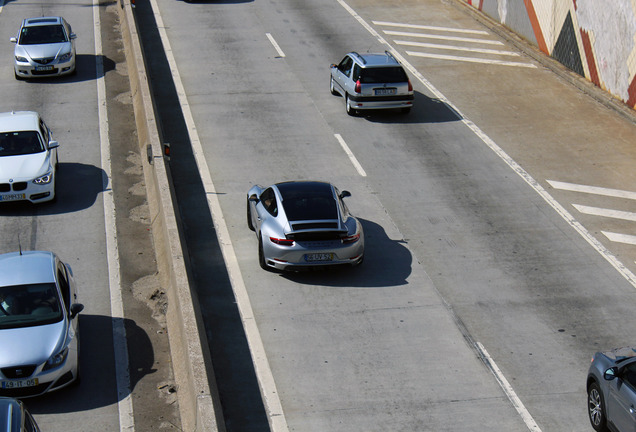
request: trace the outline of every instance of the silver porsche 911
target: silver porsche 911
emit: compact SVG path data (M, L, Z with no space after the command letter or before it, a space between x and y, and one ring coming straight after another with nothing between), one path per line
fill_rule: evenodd
M300 270L316 266L355 265L362 263L364 255L364 236L362 226L358 220L351 215L342 198L352 195L347 191L339 192L337 188L327 182L305 181L276 183L266 188L256 185L249 190L247 197L247 226L256 233L258 240L259 263L263 269Z

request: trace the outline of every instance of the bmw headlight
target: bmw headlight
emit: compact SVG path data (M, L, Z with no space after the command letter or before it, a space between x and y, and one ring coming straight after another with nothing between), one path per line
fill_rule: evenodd
M58 57L59 62L65 62L71 59L72 55L72 53L71 52L63 54Z
M20 62L24 62L24 63L28 62L28 59L26 57L20 56L15 56L16 61Z
M44 175L33 180L33 183L40 185L48 184L52 181L53 177L53 173L52 172L48 172L48 173Z
M43 371L53 369L63 364L68 356L69 348L67 347L61 351L55 354L49 358L43 368Z

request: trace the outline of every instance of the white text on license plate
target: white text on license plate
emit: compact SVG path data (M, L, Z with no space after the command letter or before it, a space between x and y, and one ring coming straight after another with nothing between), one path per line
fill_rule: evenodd
M38 71L49 71L53 70L53 66L37 66L35 69Z
M392 88L383 88L379 89L375 89L375 95L392 95L396 94L397 90L398 89Z
M333 254L329 253L316 253L312 254L306 254L305 256L305 260L309 262L322 261L332 261L333 259Z
M30 379L5 381L2 381L2 388L5 389L21 388L26 387L30 387L37 386L39 382L38 383L38 378L34 378Z
M25 194L8 194L6 195L0 195L0 201L10 201L21 200L25 199Z

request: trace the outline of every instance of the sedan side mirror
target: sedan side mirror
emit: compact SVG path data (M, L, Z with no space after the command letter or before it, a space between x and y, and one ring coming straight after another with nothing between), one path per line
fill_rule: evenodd
M10 40L10 42L15 43L17 43L17 38L15 37L11 37Z
M84 305L82 304L76 303L72 303L70 309L70 317L72 320L76 316L84 309Z
M335 68L338 66L336 64L332 64L331 63L330 68Z
M608 381L610 381L617 377L618 369L619 368L614 367L607 369L604 373L604 379Z
M48 144L48 148L51 149L59 147L59 143L56 141L50 141Z
M345 190L343 190L340 195L340 197L341 199L346 197L350 197L351 195L351 193L349 191Z
M257 203L259 202L259 199L256 194L252 194L254 195L249 196L248 200Z
M75 33L72 33L69 35L70 39L76 39L77 37Z

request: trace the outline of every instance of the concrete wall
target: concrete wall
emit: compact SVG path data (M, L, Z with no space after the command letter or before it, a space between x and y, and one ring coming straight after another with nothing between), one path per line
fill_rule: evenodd
M206 338L200 338L199 328L203 328L200 310L196 297L190 290L185 256L181 242L178 221L172 199L173 191L156 122L155 113L136 24L129 0L120 0L119 15L129 74L140 153L147 162L143 164L146 187L152 222L151 226L162 286L168 294L167 324L173 369L177 386L178 400L183 431L210 432L225 431L223 418Z
M636 0L459 0L474 7L535 45L543 52L592 82L632 108L636 108Z

